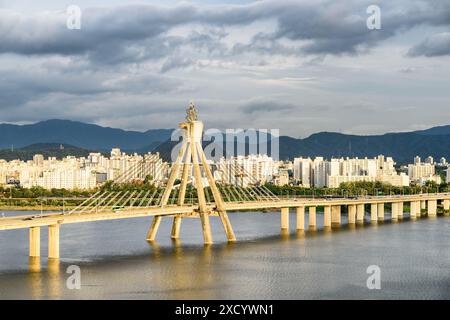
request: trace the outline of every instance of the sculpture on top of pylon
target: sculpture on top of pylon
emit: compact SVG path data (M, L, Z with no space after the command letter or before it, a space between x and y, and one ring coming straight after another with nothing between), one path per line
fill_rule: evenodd
M191 101L187 110L186 111L187 114L186 119L189 122L193 122L198 120L198 112L196 108L195 107L194 103Z

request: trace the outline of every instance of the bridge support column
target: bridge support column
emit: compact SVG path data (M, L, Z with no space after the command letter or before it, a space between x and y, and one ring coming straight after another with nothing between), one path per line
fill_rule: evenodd
M357 207L357 223L364 223L365 207L365 205L363 204L358 204Z
M397 215L398 219L403 219L404 215L404 204L405 203L401 202L399 204L398 202L397 209Z
M281 229L284 230L289 230L289 208L281 208Z
M435 217L437 214L437 200L428 200L428 216L431 217Z
M378 203L377 213L378 215L378 221L384 221L384 219L385 213L384 215L385 209L385 204L383 203Z
M181 217L177 215L173 219L171 235L172 240L173 239L179 239L180 235L180 231L182 219Z
M378 220L378 204L376 203L372 203L371 206L371 222L377 222Z
M417 211L417 202L415 201L411 201L410 204L410 219L416 219Z
M310 207L308 208L309 214L309 228L311 229L315 229L317 225L316 222L316 207Z
M341 224L341 207L340 205L338 206L332 206L332 226L340 226Z
M303 207L297 207L296 210L296 230L305 230L305 207L301 206Z
M416 211L416 217L417 219L421 218L422 212L421 205L421 201L416 201L415 203L417 204L415 205Z
M356 222L356 213L357 209L356 205L348 205L348 224L355 224Z
M450 200L444 200L442 201L443 205L444 215L447 216L450 214Z
M40 257L40 227L30 227L29 232L29 256L32 257Z
M391 220L393 221L397 221L398 219L397 215L398 213L398 203L392 203L391 206Z
M60 243L59 245L60 239L60 226L61 225L58 224L54 225L49 225L48 230L48 258L53 259L59 259L60 257Z
M161 222L162 217L160 216L154 216L152 222L152 223L148 231L146 239L148 241L154 241L159 227Z
M324 227L328 227L327 228L331 227L332 221L332 207L330 206L325 206L324 209Z

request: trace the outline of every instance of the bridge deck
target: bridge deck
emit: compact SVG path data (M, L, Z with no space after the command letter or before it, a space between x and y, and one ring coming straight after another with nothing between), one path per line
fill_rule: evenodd
M74 223L133 218L155 216L169 216L177 214L192 214L198 211L198 205L186 205L182 206L172 205L168 205L163 207L158 206L142 208L132 208L115 211L80 213L64 214L59 212L33 216L27 215L0 218L0 230L8 230L51 225L58 224L67 224ZM225 207L227 211L253 210L304 207L326 206L351 205L381 203L388 203L405 202L425 200L450 200L450 193L442 193L440 194L428 194L396 196L387 196L352 198L306 198L284 199L277 201L226 202ZM214 205L209 205L208 209L214 212Z

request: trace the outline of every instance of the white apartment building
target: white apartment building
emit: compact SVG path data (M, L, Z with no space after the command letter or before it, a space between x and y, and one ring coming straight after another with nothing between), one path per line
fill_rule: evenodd
M300 182L302 186L307 187L315 186L316 187L322 187L337 188L341 183L348 182L368 181L369 182L379 181L391 184L395 186L409 186L409 178L404 174L398 174L395 169L395 161L390 157L385 158L381 155L376 158L371 159L365 158L361 159L357 158L334 158L330 160L325 160L321 157L318 157L313 160L309 158L295 158L293 167L294 173L294 179Z
M76 189L91 189L95 187L106 180L113 180L121 176L126 172L128 179L138 179L143 180L147 175L151 175L155 180L162 180L167 177L168 165L162 161L158 154L147 154L143 156L135 154L129 155L121 152L120 149L113 149L109 158L99 153L92 153L86 158L82 157L78 158L71 156L66 157L60 160L53 157L46 159L41 155L38 154L33 157L33 160L25 161L16 160L8 162L4 160L0 160L0 184L7 184L9 179L13 179L19 181L21 186L28 188L36 186L40 186L47 189L55 188L60 189L62 188L71 190Z
M299 157L301 158L295 158L293 164L293 170L294 180L296 180L300 182L302 186L307 188L311 187L312 182L311 177L312 177L313 169L312 171L313 161L309 158L305 158Z
M435 166L434 162L432 157L428 157L426 162L422 164L420 157L415 157L414 164L408 165L408 175L411 181L420 184L424 184L428 181L433 181L440 185L441 180L440 176L436 175Z
M216 162L215 179L224 183L245 187L251 184L259 183L263 184L267 182L271 182L276 174L278 173L278 162L275 162L270 156L257 154L257 155L240 156L227 159L223 158Z

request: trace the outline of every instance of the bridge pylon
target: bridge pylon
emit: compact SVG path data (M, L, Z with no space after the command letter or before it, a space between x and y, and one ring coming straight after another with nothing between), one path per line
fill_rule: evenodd
M161 206L167 206L171 194L174 189L175 182L178 177L182 168L177 204L184 205L186 194L186 189L189 182L195 181L195 187L197 191L198 207L198 214L200 218L203 232L204 244L213 244L210 222L210 216L213 211L217 212L223 225L228 241L232 242L236 240L235 235L228 216L225 209L224 201L218 189L213 175L202 146L202 138L204 125L198 118L197 111L192 101L187 110L186 121L178 125L183 131L181 146L176 161L173 163L167 184L161 199ZM212 211L207 205L202 177L202 167L207 180L215 203L215 207ZM153 220L147 236L147 241L154 241L162 218L162 216L155 216ZM175 239L179 238L182 215L176 215L173 219L172 231L171 238Z

